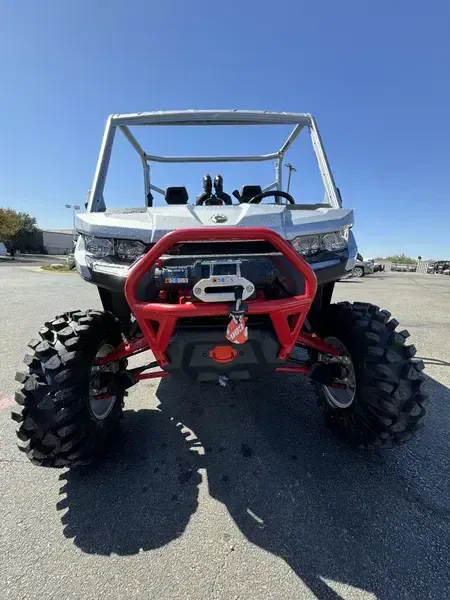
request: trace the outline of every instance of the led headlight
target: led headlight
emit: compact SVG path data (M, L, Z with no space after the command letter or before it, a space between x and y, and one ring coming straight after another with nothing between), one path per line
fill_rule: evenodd
M89 236L84 236L86 253L92 257L99 258L105 258L109 256L116 256L120 259L132 261L136 260L138 257L145 253L146 249L145 245L139 241L127 240L116 240L104 238L100 238Z
M138 241L117 240L115 247L115 252L118 257L122 259L129 260L134 260L140 256L145 253L146 249L145 245Z
M291 242L296 251L300 254L304 256L309 256L315 254L320 251L321 247L321 236L316 235L312 236L301 236L294 238Z
M347 247L348 237L348 230L343 230L341 231L335 232L324 235L322 239L322 249L330 251L339 251L344 249Z
M292 245L297 252L303 256L311 256L321 251L331 251L336 252L344 249L347 247L349 234L349 229L345 227L345 229L335 232L325 234L308 236L298 236L291 241Z
M102 258L107 256L113 253L114 245L112 240L104 238L99 238L87 236L85 238L85 248L87 253L93 256L98 258Z

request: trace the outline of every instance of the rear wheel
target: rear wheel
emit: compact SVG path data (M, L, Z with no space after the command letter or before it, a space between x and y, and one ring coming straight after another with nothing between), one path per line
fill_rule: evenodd
M35 465L56 467L86 465L109 447L115 436L122 411L123 395L110 396L106 387L114 372L126 366L117 362L101 367L93 365L95 358L107 355L122 342L122 336L119 321L111 313L92 311L67 313L45 324L39 331L39 338L30 342L31 353L25 356L26 371L17 373L16 379L22 384L21 390L16 393L17 409L13 409L12 418L19 423L17 433L19 447Z
M412 359L416 351L414 346L404 344L410 334L405 330L396 333L397 322L388 312L366 303L341 303L329 307L321 318L320 333L330 344L341 349L342 378L343 390L318 384L319 402L323 410L326 423L345 441L366 448L391 447L407 441L423 425L427 395L424 390L423 361Z
M362 267L354 267L352 273L353 271L353 276L359 278L364 276L364 271Z

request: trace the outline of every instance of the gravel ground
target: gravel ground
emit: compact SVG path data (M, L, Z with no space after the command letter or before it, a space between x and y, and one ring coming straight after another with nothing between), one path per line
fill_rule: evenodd
M101 464L83 473L34 468L17 450L8 405L16 387L14 377L27 343L44 321L64 310L99 306L96 290L71 274L38 273L18 265L0 264L1 350L0 391L0 548L1 554L0 587L2 599L195 599L242 599L398 600L450 598L450 390L450 277L397 273L338 283L335 298L370 301L390 310L411 333L412 339L425 361L432 404L427 427L409 445L393 451L368 453L343 446L323 427L309 382L299 377L279 375L225 390L210 386L182 385L171 379L142 383L130 391L120 446Z

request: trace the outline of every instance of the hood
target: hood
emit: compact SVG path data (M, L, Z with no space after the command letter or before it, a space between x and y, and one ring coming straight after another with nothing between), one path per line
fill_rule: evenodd
M154 243L168 232L176 229L199 228L207 226L228 227L232 226L247 227L266 227L275 231L285 239L291 239L296 236L336 231L353 224L353 211L345 209L318 208L299 209L295 206L269 204L242 204L230 206L203 206L181 205L160 206L140 209L114 209L99 213L78 214L76 221L77 230L82 233L95 236L139 240L145 243Z

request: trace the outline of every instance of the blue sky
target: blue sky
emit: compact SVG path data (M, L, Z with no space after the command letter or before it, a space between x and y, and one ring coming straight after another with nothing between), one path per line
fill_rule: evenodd
M450 166L450 3L446 0L417 1L319 0L308 2L289 0L279 4L267 1L153 0L80 0L71 3L58 0L0 0L0 68L2 85L0 95L0 204L34 214L43 228L71 227L71 215L64 203L82 203L92 179L106 116L111 113L184 108L245 108L311 112L316 116L345 205L355 209L357 241L365 257L400 252L437 258L450 256L450 197L448 181ZM217 131L174 129L144 131L145 148L150 152L180 153L269 152L279 147L285 132L273 129L226 132L223 128ZM106 199L111 206L136 206L142 203L141 165L125 143L119 143L114 153ZM306 137L289 159L298 168L291 191L303 202L323 200ZM156 165L153 181L160 186L186 184L192 198L200 192L201 176L209 167ZM249 165L221 168L229 192L245 183L273 181L272 165Z

